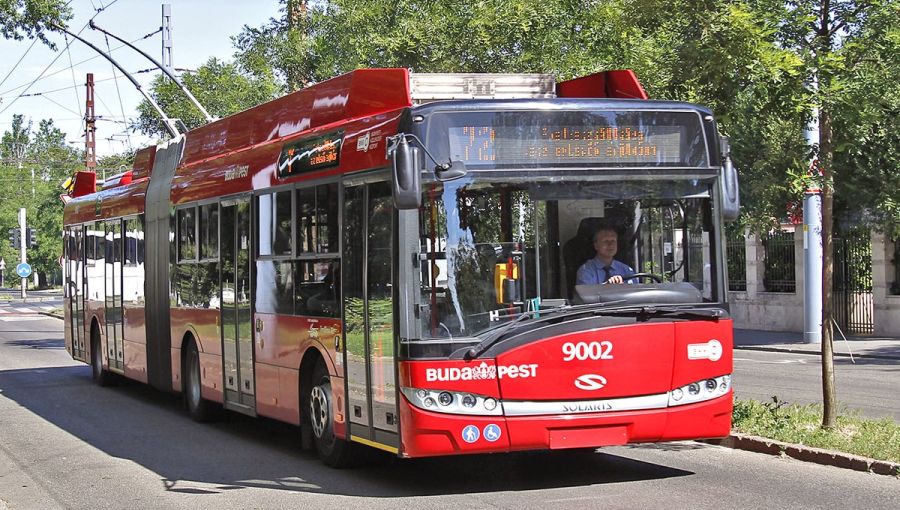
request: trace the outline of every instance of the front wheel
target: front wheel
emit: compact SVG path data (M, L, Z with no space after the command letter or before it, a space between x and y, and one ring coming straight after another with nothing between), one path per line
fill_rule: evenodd
M333 411L334 399L329 375L324 363L319 362L314 369L312 384L308 394L310 427L313 433L313 441L319 457L327 465L338 468L350 465L352 445L347 441L336 437L334 431Z

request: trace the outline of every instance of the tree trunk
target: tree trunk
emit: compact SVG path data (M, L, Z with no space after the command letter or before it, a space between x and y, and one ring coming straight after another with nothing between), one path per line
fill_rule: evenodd
M822 281L822 296L823 300L821 356L823 395L823 428L830 429L836 425L836 393L834 377L833 340L833 205L834 181L832 127L829 103L826 98L830 92L830 79L825 63L833 51L831 28L831 0L823 0L820 6L819 19L815 48L816 54L817 101L819 105L819 163L822 181L823 276Z
M822 292L823 302L821 358L822 366L823 401L823 428L830 429L836 425L836 392L834 380L833 337L833 287L832 283L833 277L833 170L832 137L830 113L824 106L820 111L819 120L820 129L819 158L823 179L822 194L823 262Z
M288 22L289 30L294 31L300 31L302 34L307 35L307 19L308 13L307 0L288 0L286 13ZM289 91L294 91L303 88L306 84L305 73L305 69L300 69L292 68L286 70L286 80Z

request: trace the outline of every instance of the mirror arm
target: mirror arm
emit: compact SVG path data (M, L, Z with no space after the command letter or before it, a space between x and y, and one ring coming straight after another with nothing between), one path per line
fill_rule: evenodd
M432 170L438 180L442 181L452 180L463 176L466 172L465 165L461 162L455 162L450 160L446 163L439 163L427 149L422 141L415 135L401 132L393 136L387 137L388 142L387 149L388 156L394 151L402 139L415 141L424 152L433 162L436 166ZM451 170L451 174L448 178L441 175Z

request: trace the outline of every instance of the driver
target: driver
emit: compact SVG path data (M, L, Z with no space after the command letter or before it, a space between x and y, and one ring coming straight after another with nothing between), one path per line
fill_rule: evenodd
M623 276L634 274L634 270L626 264L614 259L618 248L618 234L612 227L601 227L594 232L593 239L593 246L597 255L583 264L577 271L576 280L576 285L609 283L618 284L626 283ZM627 282L632 283L633 279Z

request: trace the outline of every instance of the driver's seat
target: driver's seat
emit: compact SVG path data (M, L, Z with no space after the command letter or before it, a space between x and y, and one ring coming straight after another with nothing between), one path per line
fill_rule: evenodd
M593 246L592 236L597 229L608 224L607 218L597 217L590 217L581 219L576 235L564 243L562 252L565 269L566 294L570 300L574 295L574 288L576 280L577 272L581 265L596 255L596 252Z

